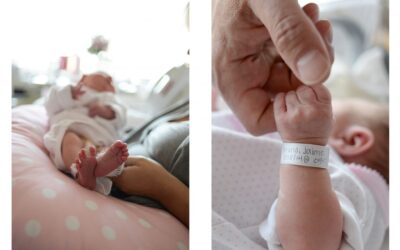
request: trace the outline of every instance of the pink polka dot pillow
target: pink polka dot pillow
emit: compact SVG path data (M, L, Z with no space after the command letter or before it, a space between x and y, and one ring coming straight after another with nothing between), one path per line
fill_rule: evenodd
M12 239L13 249L188 249L188 230L174 217L164 211L150 208L130 203L84 189L67 176L57 170L49 158L43 144L43 136L48 128L47 116L43 107L30 105L13 109L12 116Z

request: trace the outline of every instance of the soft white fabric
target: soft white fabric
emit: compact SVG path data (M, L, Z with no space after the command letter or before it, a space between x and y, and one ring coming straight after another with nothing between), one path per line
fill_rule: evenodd
M124 167L124 163L117 168L115 169L104 177L100 177L96 178L96 186L95 191L96 191L105 195L109 195L111 191L112 185L112 181L107 177L113 177L117 176L121 174Z
M214 126L212 135L213 161L212 181L213 185L213 245L218 249L257 249L261 247L265 249L282 249L275 229L276 225L274 216L276 200L279 188L279 175L281 142L268 136L260 137L252 137L239 129L235 131L223 128L225 124L220 115L216 120L219 127ZM377 203L369 189L342 162L339 156L331 149L330 162L328 170L330 174L333 188L339 200L344 218L343 236L341 249L378 249L382 243L387 226L381 208ZM225 119L230 129L237 126L231 124L233 118ZM244 243L252 247L244 247Z
M124 127L126 120L126 108L120 104L113 93L105 92L97 92L84 86L82 90L86 92L77 100L73 99L71 93L71 86L60 87L55 85L50 90L45 102L45 107L49 116L50 128L44 137L44 144L57 168L63 171L68 171L68 169L64 164L62 159L61 150L62 141L67 130L72 131L82 136L98 146L110 146L116 140L120 138L120 130ZM111 107L115 113L115 118L111 120L104 119L98 116L92 117L88 115L89 108L86 106L92 102L97 102ZM110 181L107 177L106 180L97 180L99 190L106 190L100 193L108 193L111 188Z
M389 224L389 187L382 175L375 170L361 165L352 163L347 165L352 172L369 188L377 201L378 204L381 208L384 213L385 225L388 226Z
M119 176L122 172L125 164L121 164L120 166L112 171L104 177L97 177L96 180L96 184L95 191L105 195L109 195L111 191L112 185L112 181L107 177L114 177ZM75 179L78 173L76 163L72 164L70 168L71 169L71 173Z

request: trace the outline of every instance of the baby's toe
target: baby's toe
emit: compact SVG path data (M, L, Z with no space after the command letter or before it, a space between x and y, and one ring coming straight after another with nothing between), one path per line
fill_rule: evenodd
M90 156L93 157L96 155L96 148L94 146L90 146L89 149Z
M77 159L75 162L75 165L78 170L81 169L81 161Z
M79 159L83 160L84 159L86 158L86 154L84 149L82 149L79 153Z
M118 148L123 148L124 147L124 143L122 141L118 140L115 142L114 142L113 146L117 147Z

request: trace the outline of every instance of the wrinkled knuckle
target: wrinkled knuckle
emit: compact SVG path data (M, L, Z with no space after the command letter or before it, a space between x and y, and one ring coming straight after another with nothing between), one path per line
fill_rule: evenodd
M306 86L300 86L297 90L297 94L300 96L308 97L314 95L314 93L312 89L310 87Z
M305 111L305 116L309 118L316 118L322 115L320 111L317 109L313 107L314 108L310 108Z
M296 15L292 15L288 14L289 15L282 16L274 26L273 31L276 35L275 36L275 44L278 48L284 48L290 52L294 51L300 43L299 39L301 39L302 35L302 31L303 29L302 24Z
M296 109L291 112L289 117L287 118L289 118L291 122L298 122L304 117L305 113L302 109Z

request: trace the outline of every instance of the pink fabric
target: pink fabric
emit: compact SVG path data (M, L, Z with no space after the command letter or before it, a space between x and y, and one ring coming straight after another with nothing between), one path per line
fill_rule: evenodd
M385 180L378 172L370 168L356 164L347 164L350 170L369 188L383 212L385 218L386 226L390 225L389 224L389 187Z
M188 229L171 215L161 210L149 208L102 195L96 192L87 190L78 185L71 179L57 170L49 158L43 144L43 136L48 128L47 116L43 106L21 106L12 111L12 212L13 216L12 239L13 249L188 249Z

